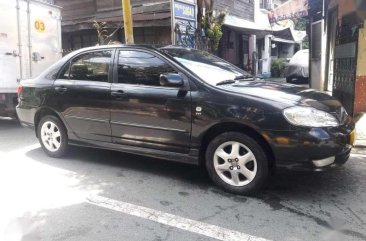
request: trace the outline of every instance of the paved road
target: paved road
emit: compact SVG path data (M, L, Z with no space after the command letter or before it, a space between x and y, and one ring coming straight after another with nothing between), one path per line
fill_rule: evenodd
M17 123L6 120L0 120L0 188L1 192L0 213L0 240L33 240L65 240L69 241L92 240L139 240L213 240L213 236L221 240L288 240L366 240L366 151L361 149L354 151L350 160L344 167L325 173L298 173L279 171L276 176L272 177L267 188L253 197L236 196L224 192L214 186L209 180L205 172L193 166L174 163L115 152L74 147L64 159L53 159L45 156L37 143L32 130L21 128Z

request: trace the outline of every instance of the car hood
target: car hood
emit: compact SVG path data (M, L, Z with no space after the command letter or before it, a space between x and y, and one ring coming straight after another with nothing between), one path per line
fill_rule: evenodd
M268 81L244 81L238 83L219 86L222 88L242 95L248 98L254 98L259 99L269 104L274 105L279 109L283 109L289 107L297 105L314 107L314 108L328 112L337 112L343 109L341 103L327 94L311 89L295 85Z

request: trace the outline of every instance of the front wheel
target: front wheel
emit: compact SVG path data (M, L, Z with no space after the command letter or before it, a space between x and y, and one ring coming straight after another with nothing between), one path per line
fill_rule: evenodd
M211 178L215 184L230 192L237 194L250 194L260 189L265 182L268 176L268 159L262 147L254 139L247 135L235 132L228 132L219 135L210 142L206 151L206 167Z
M37 129L38 133L38 138L43 150L48 156L53 157L60 157L64 155L66 151L68 144L68 139L66 129L58 118L54 116L45 116L40 121Z

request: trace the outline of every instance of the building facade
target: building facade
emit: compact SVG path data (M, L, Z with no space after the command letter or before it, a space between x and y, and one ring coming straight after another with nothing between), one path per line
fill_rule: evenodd
M310 8L309 16L310 24L310 65L311 87L323 91L327 91L340 100L350 114L354 114L358 112L366 112L366 26L366 1L354 0L309 0Z
M63 41L63 48L67 51L90 46L96 45L98 41L98 33L93 25L95 21L100 22L106 22L109 33L118 29L112 40L123 42L124 40L122 7L121 6L121 0L54 0L55 4L62 7L62 11L63 19L62 23ZM171 19L170 0L162 0L157 2L153 0L131 0L134 25L134 37L135 43L139 43L163 45L171 44Z
M261 0L257 1L251 0L243 0L239 1L225 1L226 7L218 1L217 10L228 9L228 14L225 19L223 30L223 36L220 43L218 55L232 63L254 74L265 78L271 76L271 63L272 59L282 58L287 60L292 57L297 50L301 48L301 42L305 35L303 32L300 37L296 37L299 33L294 30L294 25L292 21L282 21L281 24L276 24L273 26L269 23L268 14L271 10L287 1L288 0ZM237 5L241 4L242 8Z
M223 33L217 53L222 58L255 75L270 76L272 58L290 58L296 50L294 37L290 25L284 26L271 26L268 19L269 10L287 0L214 0L213 7L215 13L222 12L226 13L224 24L222 28ZM79 48L96 45L98 41L98 35L93 23L98 22L106 22L106 27L110 33L116 30L112 40L124 43L123 21L121 0L53 0L55 4L62 7L63 22L62 20L63 46L66 53ZM131 0L134 25L134 37L135 43L151 44L156 46L169 45L173 43L174 37L172 23L172 15L178 14L177 9L172 10L172 0L166 0L156 1L152 0ZM196 0L177 0L180 4L189 3L195 5ZM193 12L197 16L197 8Z

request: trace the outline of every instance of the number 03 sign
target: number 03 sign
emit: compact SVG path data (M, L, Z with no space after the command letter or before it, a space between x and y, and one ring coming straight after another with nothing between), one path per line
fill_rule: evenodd
M44 24L43 20L39 19L36 19L34 23L34 26L37 32L41 32L41 33L45 31L45 22Z

